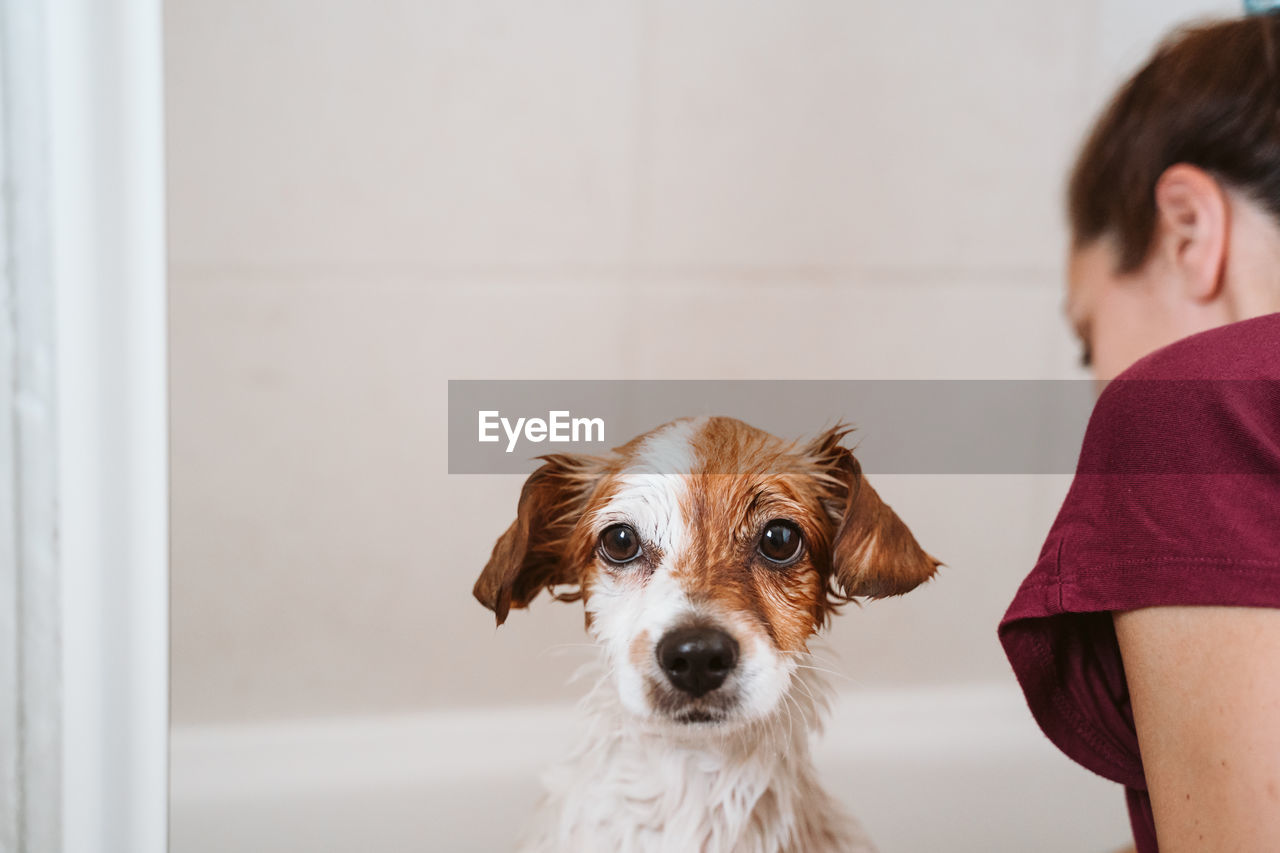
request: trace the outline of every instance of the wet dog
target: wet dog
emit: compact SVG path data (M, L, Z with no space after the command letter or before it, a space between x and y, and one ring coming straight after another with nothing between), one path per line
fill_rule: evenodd
M808 443L787 442L734 419L715 417L672 421L602 457L549 455L523 486L516 522L498 540L473 592L502 624L512 607L525 607L544 588L561 600L584 600L588 632L601 647L608 676L588 697L589 723L571 755L546 778L549 790L524 849L531 851L698 851L702 853L815 853L874 850L859 827L821 788L810 760L809 736L819 723L827 692L817 670L805 664L809 641L844 601L903 594L933 576L939 565L866 481L852 452L841 444L848 429L830 429Z

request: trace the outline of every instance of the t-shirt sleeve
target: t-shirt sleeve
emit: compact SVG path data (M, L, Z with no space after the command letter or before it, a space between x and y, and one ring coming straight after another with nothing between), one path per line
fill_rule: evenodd
M1137 377L1113 381L1099 399L1087 430L1075 478L1033 571L1023 584L999 627L1000 638L1037 722L1054 743L1077 762L1130 788L1145 789L1125 680L1110 612L1164 605L1218 605L1280 607L1280 382L1269 380L1154 379Z

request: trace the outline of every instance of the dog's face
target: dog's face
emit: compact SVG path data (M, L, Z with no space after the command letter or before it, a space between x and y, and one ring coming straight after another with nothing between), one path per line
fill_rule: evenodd
M908 529L866 483L852 454L839 444L846 430L830 430L805 446L791 444L728 417L673 421L629 442L608 458L552 456L525 484L516 521L500 539L475 587L475 596L503 622L511 606L524 607L542 588L571 587L560 599L584 598L588 629L604 649L623 705L637 716L684 725L713 724L728 726L766 718L783 702L808 641L841 601L863 596L876 598L904 593L931 577L939 563L921 549Z

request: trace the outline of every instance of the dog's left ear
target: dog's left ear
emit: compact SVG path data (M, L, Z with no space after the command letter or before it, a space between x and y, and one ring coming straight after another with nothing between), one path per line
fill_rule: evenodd
M810 444L807 452L844 486L836 503L837 528L831 551L834 580L847 597L883 598L907 593L933 576L941 563L922 549L908 527L880 497L867 481L851 451L841 445L841 441L851 430L838 426L821 435Z
M568 552L569 538L599 476L601 460L591 457L561 454L542 457L544 463L526 480L520 497L516 519L494 545L491 556L473 588L475 599L494 612L498 626L504 623L511 607L524 608L543 589L551 590L555 586L581 584L578 569ZM579 596L576 591L557 597L572 601Z

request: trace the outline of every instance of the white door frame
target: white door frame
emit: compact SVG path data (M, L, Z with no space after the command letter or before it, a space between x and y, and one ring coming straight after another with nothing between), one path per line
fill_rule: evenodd
M0 0L3 152L5 265L0 291L0 421L0 569L0 752L0 833L0 848L33 853L161 853L167 841L168 580L166 339L161 20L160 0Z

